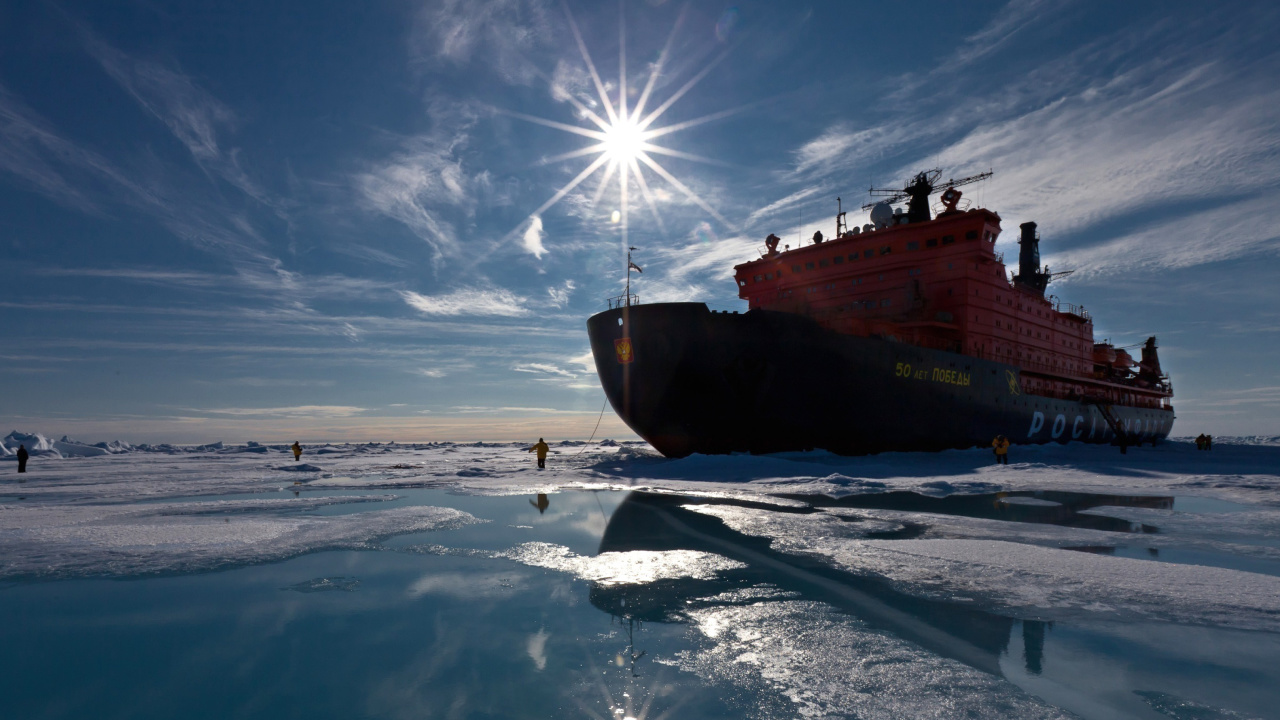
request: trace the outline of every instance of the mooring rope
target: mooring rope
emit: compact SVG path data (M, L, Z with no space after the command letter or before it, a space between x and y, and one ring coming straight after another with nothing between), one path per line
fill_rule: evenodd
M589 439L575 456L584 452L594 438L594 436L597 431L602 420L603 414L608 404L607 395L603 404L594 429Z

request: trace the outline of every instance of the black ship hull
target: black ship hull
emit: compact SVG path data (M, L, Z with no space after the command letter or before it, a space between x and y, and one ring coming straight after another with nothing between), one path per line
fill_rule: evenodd
M841 335L799 315L759 310L738 314L712 312L702 303L664 303L617 308L592 316L587 324L597 371L611 405L627 425L667 457L682 457L691 454L760 453L820 449L846 455L988 446L996 435L1006 435L1014 443L1155 443L1167 437L1175 418L1171 409L1093 404L1024 393L1018 366L888 340Z

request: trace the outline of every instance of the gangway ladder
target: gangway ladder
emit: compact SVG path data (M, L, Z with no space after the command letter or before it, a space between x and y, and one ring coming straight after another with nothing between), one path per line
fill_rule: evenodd
M1127 454L1127 448L1131 441L1128 433L1122 428L1112 412L1112 407L1110 403L1097 398L1083 397L1081 403L1086 404L1093 404L1113 431L1115 438L1114 444L1118 445L1122 454Z

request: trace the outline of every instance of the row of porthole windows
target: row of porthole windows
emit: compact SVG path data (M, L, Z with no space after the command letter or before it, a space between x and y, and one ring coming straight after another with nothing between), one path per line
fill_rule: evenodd
M855 301L847 305L842 305L835 308L836 312L842 312L846 310L873 309L878 307L883 308L892 306L891 299L887 299L859 301Z
M818 260L816 266L814 262L808 262L803 265L793 265L792 269L794 274L799 274L806 270L812 270L827 267L829 262L827 259ZM754 282L770 281L775 278L775 273L766 273L762 275L758 274L752 277ZM908 276L920 276L923 272L923 268L912 268L907 271ZM843 264L842 258L837 257L830 261L836 264ZM947 270L953 269L953 263L947 263ZM882 248L884 254L889 254L889 248ZM777 271L776 277L781 278L783 272ZM883 279L883 274L879 274L880 279ZM745 286L745 281L739 283ZM874 251L868 250L869 253Z
M859 252L850 253L846 256L836 256L832 258L821 259L815 262L807 262L802 265L798 264L793 265L792 269L794 273L826 267L832 264L838 265L844 263L846 258L850 263L862 258L869 258L877 256L877 250L873 248L867 248ZM905 247L907 251L919 250L921 241L906 241ZM941 244L946 245L955 243L955 235L947 235L941 237ZM879 248L878 254L882 256L892 254L892 246L885 245ZM939 238L932 238L925 241L925 246L931 248L939 245ZM977 239L978 231L967 231L965 239ZM755 276L755 282L760 282L763 276ZM770 276L766 274L762 279L769 280Z

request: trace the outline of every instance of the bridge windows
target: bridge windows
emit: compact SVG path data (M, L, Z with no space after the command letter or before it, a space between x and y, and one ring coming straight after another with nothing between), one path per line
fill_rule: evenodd
M925 244L927 248L937 247L938 243L937 238L931 238L927 240Z
M849 261L852 262L858 260L859 256L858 252L853 252L855 253L852 253L847 256Z
M975 230L970 230L965 233L965 240L973 240L978 238L979 233Z
M844 260L844 256L836 256L832 259L833 265L838 265L843 264Z
M869 258L874 257L875 253L874 248L867 248L863 253L863 258Z
M805 265L805 269L807 270L811 270L815 269L815 264L812 262L806 262Z
M951 244L955 242L955 237L952 235L947 235L942 237L942 245L946 245Z
M822 268L828 267L830 263L828 259L822 259L820 260L819 261L819 267Z
M880 249L880 255L884 256L889 254L893 251L891 246L882 246Z
M802 270L801 266L797 264L798 265L793 265L793 273L799 274Z
M919 241L915 240L907 241L905 249L909 251L918 250L919 248Z

